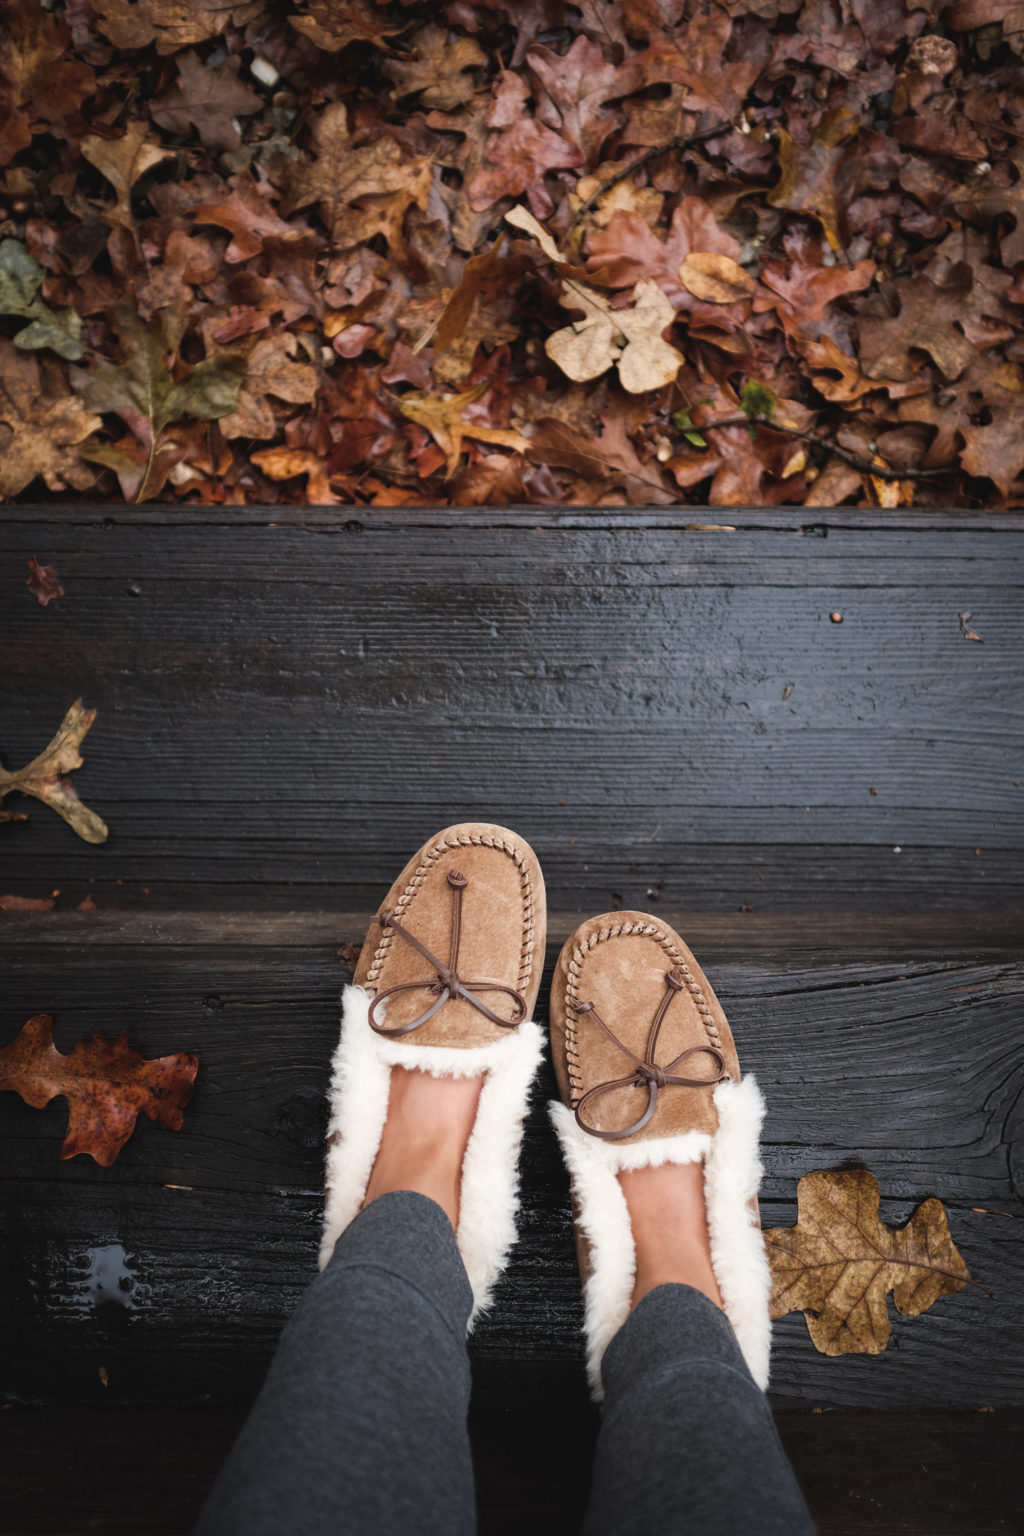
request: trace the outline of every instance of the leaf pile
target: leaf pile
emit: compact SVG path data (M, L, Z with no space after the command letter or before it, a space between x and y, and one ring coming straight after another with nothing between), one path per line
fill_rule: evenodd
M866 1169L837 1172L814 1171L798 1183L798 1225L765 1232L773 1282L771 1314L776 1319L795 1309L804 1311L811 1339L819 1352L833 1356L854 1353L878 1354L885 1349L891 1332L886 1299L890 1291L900 1314L916 1318L941 1297L961 1290L972 1277L952 1240L944 1208L936 1198L925 1200L902 1229L892 1229L879 1220L879 1183Z
M178 0L0 0L0 482L5 498L368 505L574 503L1022 505L1024 496L1024 25L1018 0L493 0L477 5L365 0L231 0L182 6Z
M95 1036L89 1041L80 1041L68 1056L54 1048L52 1017L42 1013L29 1020L14 1041L0 1050L0 1090L16 1091L31 1107L42 1108L58 1095L66 1096L69 1106L69 1124L60 1155L63 1160L81 1154L91 1155L100 1166L109 1167L132 1134L140 1112L170 1130L180 1130L198 1067L197 1057L184 1052L148 1061L127 1046L127 1031L114 1041Z

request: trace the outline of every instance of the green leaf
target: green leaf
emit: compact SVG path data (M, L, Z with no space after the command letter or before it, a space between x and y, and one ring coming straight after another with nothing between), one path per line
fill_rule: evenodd
M777 404L777 397L771 389L759 382L749 379L743 387L740 399L740 408L747 417L758 416L771 419Z
M692 418L690 408L683 408L674 413L672 420L674 425L690 445L696 448L703 449L708 446L706 440L696 428ZM705 405L713 403L709 398L698 403Z
M82 322L80 317L73 309L53 310L38 295L45 274L43 268L25 249L20 242L12 238L5 238L0 244L0 313L24 316L32 321L13 338L16 346L22 350L52 349L67 360L78 360L88 351L79 340Z

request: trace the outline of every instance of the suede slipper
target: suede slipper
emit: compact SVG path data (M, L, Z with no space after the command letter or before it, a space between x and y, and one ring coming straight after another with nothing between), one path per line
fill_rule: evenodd
M340 1040L333 1059L326 1168L326 1198L319 1267L327 1264L337 1239L362 1205L386 1120L391 1066L420 1069L438 1077L484 1077L476 1117L463 1164L457 1239L475 1297L470 1326L488 1304L516 1237L519 1150L530 1088L542 1055L543 1034L533 1017L545 955L546 907L543 879L536 856L524 840L501 826L464 822L440 832L419 850L392 885L364 943L352 984L344 989Z
M649 914L621 911L592 918L579 927L562 948L552 984L550 1018L553 1062L562 1102L548 1106L571 1177L578 1252L584 1288L588 1375L594 1397L602 1397L600 1369L604 1350L629 1313L635 1273L635 1252L627 1205L616 1175L619 1171L671 1163L702 1162L713 1267L729 1319L755 1381L764 1389L768 1378L770 1273L755 1199L762 1171L757 1145L765 1106L753 1076L741 1077L735 1045L724 1012L691 952L673 929Z

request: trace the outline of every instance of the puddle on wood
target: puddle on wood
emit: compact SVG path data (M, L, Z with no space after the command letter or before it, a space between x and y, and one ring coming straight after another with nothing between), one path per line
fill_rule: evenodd
M68 1300L73 1308L81 1312L91 1311L104 1325L115 1327L124 1326L132 1313L143 1310L149 1302L150 1287L141 1282L134 1267L135 1259L120 1243L108 1243L87 1249L79 1266L69 1282Z

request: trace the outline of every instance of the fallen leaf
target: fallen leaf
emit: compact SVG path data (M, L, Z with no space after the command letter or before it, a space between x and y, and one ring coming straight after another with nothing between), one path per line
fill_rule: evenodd
M116 201L113 207L107 206L102 210L104 219L134 232L134 220L131 205L131 189L140 178L156 166L173 157L172 152L150 141L148 125L136 120L129 123L124 134L113 140L90 134L82 138L81 153L98 169L114 188Z
M289 24L324 51L335 53L355 42L368 42L379 48L387 47L383 40L404 30L408 22L401 18L394 23L366 0L309 0L305 8L308 14L288 16Z
M220 430L225 438L244 436L259 439L270 437L278 430L279 423L267 400L269 395L293 404L311 404L317 395L318 381L316 369L296 355L300 348L299 338L291 332L281 332L257 338L247 353L245 377L233 411L220 419Z
M164 55L222 34L229 26L242 27L258 18L265 10L264 0L158 0L90 0L91 8L97 13L99 29L119 48L132 49L142 48L155 41L157 54Z
M42 565L33 555L28 562L29 574L26 584L31 595L37 598L40 606L46 607L52 600L65 595L63 587L59 583L55 565Z
M411 391L400 397L399 406L402 415L424 427L432 436L446 457L445 479L450 477L456 469L464 437L508 447L524 453L529 447L529 440L517 431L506 429L492 429L464 419L463 412L466 406L478 399L491 387L491 380L484 380L461 394L438 396Z
M161 310L154 325L147 325L127 302L114 310L111 316L125 359L119 364L102 357L96 358L90 370L72 369L72 382L91 411L118 413L146 452L140 465L125 464L126 474L134 484L134 500L139 501L158 492L181 455L165 435L172 424L190 418L213 421L234 411L246 368L244 357L226 352L189 366L178 359L177 371L184 375L177 380L168 363L176 355L187 316L180 310Z
M458 37L450 41L448 30L429 23L413 36L411 54L383 60L381 72L396 85L391 94L397 100L417 93L424 108L451 111L472 99L475 87L473 79L466 72L487 64L487 56L473 37Z
M687 289L698 298L718 304L729 304L751 297L757 290L757 281L729 256L704 252L694 252L687 255L679 269L679 277Z
M13 339L16 346L26 351L49 347L63 357L74 360L82 357L86 350L80 339L82 324L80 315L72 308L55 311L38 296L45 274L43 267L28 253L20 241L7 237L0 244L0 313L25 317L31 322L19 330Z
M52 1017L40 1013L27 1022L15 1040L0 1050L0 1090L16 1091L31 1107L42 1108L58 1095L67 1097L69 1108L68 1128L61 1150L62 1160L87 1153L102 1167L110 1167L133 1132L140 1112L172 1131L180 1129L198 1067L197 1057L183 1052L148 1060L127 1046L127 1030L115 1041L96 1036L78 1043L68 1056L54 1048Z
M9 912L48 912L54 909L55 901L54 897L45 897L35 898L12 894L0 895L0 911Z
M548 171L579 166L584 160L583 153L531 116L526 109L530 88L515 74L507 71L502 73L495 85L494 101L485 122L492 131L484 147L483 165L470 181L468 195L470 206L476 211L485 211L502 197L525 194L532 210L541 219L553 213L553 204L544 183L544 176Z
M550 335L545 343L546 354L574 381L587 381L598 377L615 364L623 387L631 393L641 393L671 384L686 359L664 339L662 333L676 318L672 305L656 282L646 277L636 284L632 304L614 309L599 291L566 275L560 303L569 310L582 310L584 318ZM506 220L534 235L547 257L560 262L559 254L550 236L525 208L518 206L506 215Z
M86 411L82 401L69 393L50 394L36 356L19 351L12 341L0 337L0 496L11 497L25 489L40 475L51 491L62 491L68 486L87 491L96 478L82 458L79 447L102 425L101 417Z
M178 84L152 102L149 115L162 127L173 133L188 138L191 125L195 128L203 144L216 150L229 150L241 144L241 129L235 117L254 114L262 110L265 99L239 79L240 58L229 56L219 68L201 61L193 49L177 58Z
M95 844L103 843L108 835L108 829L100 817L82 804L68 775L84 764L78 748L95 720L97 711L85 709L79 698L68 710L57 732L45 750L20 771L10 772L0 764L0 802L13 791L32 796L51 806L85 841Z
M827 114L815 130L809 144L799 144L785 128L778 128L780 180L766 198L773 207L787 209L810 216L819 222L833 251L842 255L845 246L844 231L839 228L845 213L845 203L836 185L844 155L841 142L857 130L858 120L852 112L844 108Z
M882 1224L879 1214L879 1185L867 1170L832 1172L818 1170L802 1177L798 1186L798 1221L795 1227L768 1229L765 1234L773 1281L771 1315L777 1319L794 1310L804 1311L812 1341L819 1352L834 1356L852 1353L878 1354L885 1349L891 1330L885 1298L891 1291L899 1313L916 1318L942 1296L958 1292L971 1277L951 1238L945 1211L937 1199L927 1199L903 1228L897 1230Z

